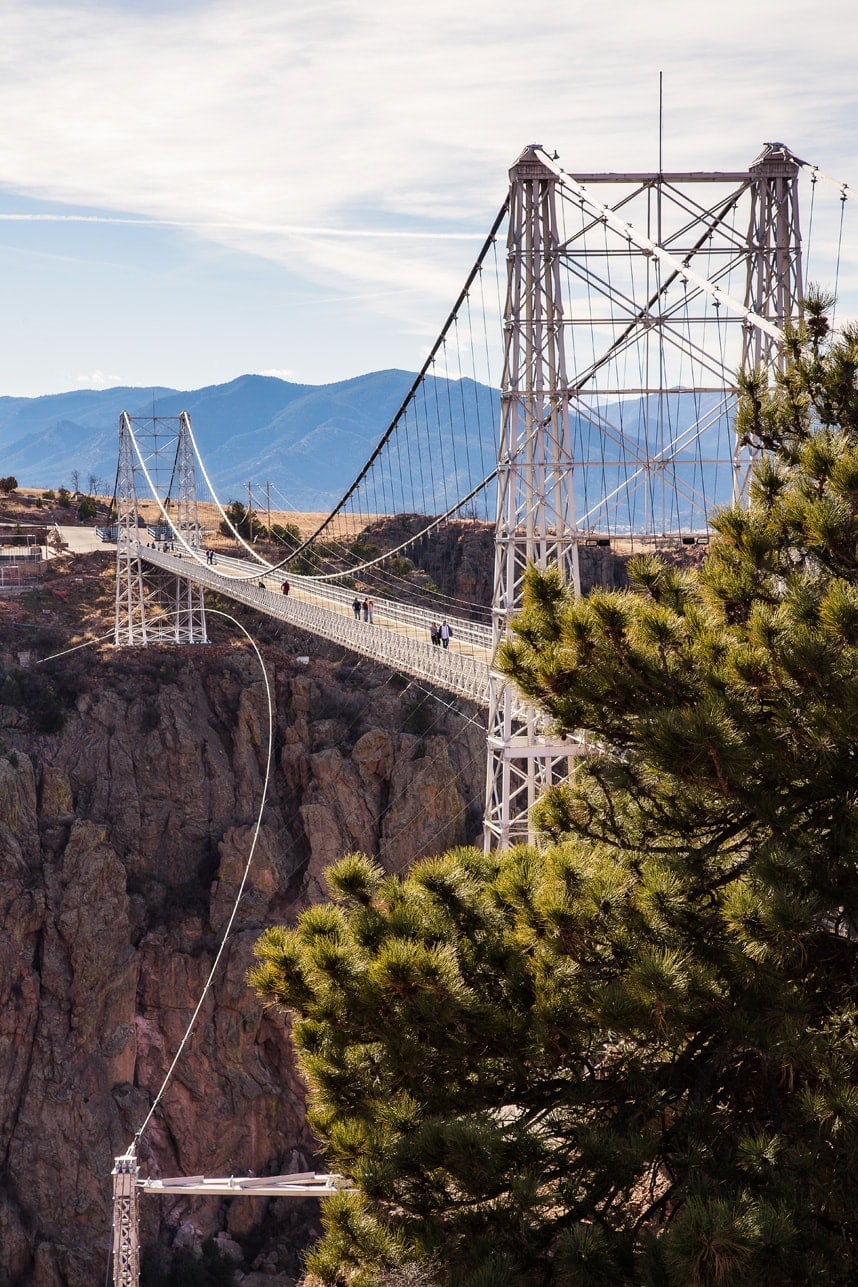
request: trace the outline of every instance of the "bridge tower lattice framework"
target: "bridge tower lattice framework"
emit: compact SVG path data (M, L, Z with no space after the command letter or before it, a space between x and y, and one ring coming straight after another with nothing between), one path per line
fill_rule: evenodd
M138 479L145 483L147 494L156 500L159 512L154 534L171 543L174 532L191 552L202 548L193 439L188 412L175 417L133 418L123 410L119 422L119 456L116 493L117 515L117 548L114 637L116 646L139 646L153 643L196 644L208 642L203 589L190 578L146 565L140 556L140 531L149 533L140 505Z
M557 568L564 584L581 594L579 548L582 538L575 502L576 462L570 429L571 403L582 387L570 382L566 364L564 296L561 273L564 250L558 219L558 189L563 177L538 144L530 146L510 170L507 267L493 602L493 647L495 651L522 605L524 575L528 565ZM745 251L744 317L740 367L774 372L784 361L778 333L800 317L803 282L797 181L800 165L782 143L765 146L744 177L752 199ZM587 745L582 737L556 737L536 708L522 701L512 684L493 668L489 685L488 752L484 833L486 848L535 841L530 811L547 788L569 777ZM740 502L747 492L753 453L737 444L732 459L733 499ZM590 176L609 182L629 180L654 189L660 202L664 174ZM662 290L657 291L621 337L639 325L653 325L651 310ZM683 277L689 262L673 261L673 277ZM723 177L696 173L682 176L692 182ZM661 249L643 239L642 253L652 255ZM585 189L571 181L583 205ZM722 302L714 285L710 290L717 308ZM701 244L710 230L703 218Z

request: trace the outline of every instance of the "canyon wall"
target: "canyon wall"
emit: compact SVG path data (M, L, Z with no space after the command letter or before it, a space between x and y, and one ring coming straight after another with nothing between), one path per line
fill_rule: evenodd
M22 1287L81 1287L103 1281L110 1240L110 1171L143 1122L199 997L228 920L252 842L264 781L268 722L265 686L253 651L213 622L216 642L201 648L87 649L42 665L40 659L108 621L109 574L100 556L89 556L15 601L0 600L0 1282ZM457 711L398 676L247 617L261 636L276 709L273 772L249 880L232 933L193 1034L138 1149L143 1175L252 1175L325 1167L308 1130L285 1015L263 1010L244 982L254 943L264 925L291 922L303 907L324 896L323 868L350 848L376 854L389 870L478 835L485 768L485 732L461 702ZM143 1195L140 1209L151 1282L179 1247L195 1253L207 1237L239 1261L238 1282L289 1285L299 1277L299 1251L319 1225L316 1203L281 1200L159 1199Z

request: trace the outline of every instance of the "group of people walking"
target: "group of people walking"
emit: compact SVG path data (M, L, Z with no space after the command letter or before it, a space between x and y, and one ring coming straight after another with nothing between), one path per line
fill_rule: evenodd
M366 597L362 599L356 595L353 601L352 606L355 620L362 620L372 625L375 604L372 598ZM453 632L445 618L440 624L434 623L430 626L430 638L433 646L439 646L447 649ZM281 587L281 591L284 596L289 596L290 586L288 580L283 580ZM258 584L261 589L266 589L264 581L260 580ZM211 563L214 559L208 559Z
M352 603L353 614L356 621L362 620L370 624L373 624L374 600L368 597L362 599L357 594ZM434 623L430 626L430 638L433 645L447 649L453 632L445 618L440 624ZM288 594L288 589L283 591Z
M453 632L445 618L440 624L434 623L430 626L430 637L432 645L447 649ZM355 620L361 620L373 624L374 600L368 597L361 599L357 594L353 600L352 607ZM288 590L284 589L284 593L288 593Z
M452 632L446 620L443 620L440 625L433 623L430 629L430 635L431 641L434 646L441 646L447 650L450 638L452 637Z

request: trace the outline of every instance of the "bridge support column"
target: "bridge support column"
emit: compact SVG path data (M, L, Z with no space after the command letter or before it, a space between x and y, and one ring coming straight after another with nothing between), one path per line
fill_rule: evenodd
M113 1174L113 1287L138 1287L140 1270L138 1228L139 1217L137 1184L139 1169L133 1149L128 1153L115 1159Z
M486 815L486 848L534 841L529 820L530 812L540 796L551 786L566 780L574 769L576 759L584 752L583 744L573 739L553 738L542 729L543 720L535 708L523 706L520 698L500 676L490 676L490 716L494 716L494 723L489 725L488 746L489 766Z
M125 411L120 415L119 444L116 591L114 640L117 646L140 646L152 643L196 644L207 642L203 589L191 579L146 566L141 554L141 532L161 543L200 549L201 541L192 437L187 412L173 419L159 418L134 421ZM150 533L140 512L138 479L159 506L159 518Z
M510 171L509 232L507 246L507 293L504 319L505 339L499 459L493 607L493 642L496 647L521 604L524 573L530 562L543 569L556 566L563 581L580 592L568 383L565 355L555 174L528 147ZM498 673L492 673L490 695L485 832L485 846L504 846L531 838L528 813L545 786L567 775L571 744L540 735L538 712L527 707Z
M748 249L745 303L748 308L781 328L800 319L803 282L798 190L799 165L785 145L770 142L748 169L751 182L751 207L748 232ZM747 371L760 370L771 374L784 366L785 356L773 336L756 327L745 325L741 365ZM737 442L734 461L734 502L747 496L753 453Z

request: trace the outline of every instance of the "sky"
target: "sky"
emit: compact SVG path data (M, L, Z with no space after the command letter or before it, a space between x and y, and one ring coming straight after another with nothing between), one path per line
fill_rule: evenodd
M0 397L127 385L192 389L255 371L315 385L385 368L418 369L447 315L506 192L508 168L528 143L543 143L569 172L658 168L659 72L663 73L663 159L665 169L742 169L767 141L780 140L834 181L818 184L814 219L833 284L842 182L848 184L838 282L840 319L858 315L858 25L851 0L720 0L618 0L604 4L529 0L253 0L0 0Z

